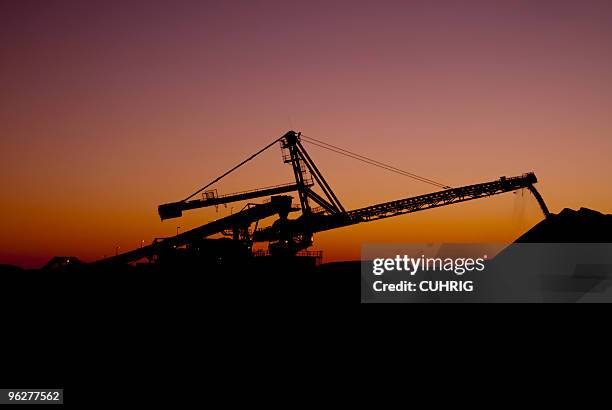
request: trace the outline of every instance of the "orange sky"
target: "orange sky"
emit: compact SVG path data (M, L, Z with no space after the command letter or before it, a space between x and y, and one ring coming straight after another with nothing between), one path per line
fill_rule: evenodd
M540 180L538 187L553 212L583 206L612 214L612 193L610 187L612 140L612 5L596 1L512 2L503 6L482 1L458 2L256 2L101 2L95 5L74 1L40 2L26 1L0 4L0 159L1 213L5 218L0 236L0 262L36 268L55 255L72 255L91 260L135 247L144 241L196 226L240 208L244 204L191 212L180 220L158 221L156 205L181 199L291 128L453 186L482 182L534 170ZM327 260L357 259L362 242L477 242L510 241L542 218L533 198L520 192L323 233L315 237L315 248L324 250ZM432 187L308 146L313 157L347 209L433 191ZM225 193L292 181L291 168L283 163L276 147L216 187Z

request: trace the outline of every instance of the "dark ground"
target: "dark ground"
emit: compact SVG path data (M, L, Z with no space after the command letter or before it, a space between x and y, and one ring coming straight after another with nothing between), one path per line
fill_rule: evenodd
M67 387L84 384L89 395L103 373L110 371L116 380L130 381L130 372L170 365L199 363L192 371L203 372L217 354L230 360L221 350L229 347L238 356L248 352L256 357L267 350L251 349L274 332L279 349L286 349L305 341L314 347L329 342L331 336L350 332L353 336L358 326L353 307L358 304L360 261L323 264L315 270L294 271L286 266L257 270L237 269L195 273L167 270L159 271L124 269L87 271L80 269L61 271L27 271L1 264L1 309L4 325L3 339L5 355L1 375L13 386ZM612 216L585 209L577 211L567 209L538 224L519 238L516 242L612 242ZM314 329L323 333L315 338L305 329ZM272 319L276 324L273 330L266 326Z

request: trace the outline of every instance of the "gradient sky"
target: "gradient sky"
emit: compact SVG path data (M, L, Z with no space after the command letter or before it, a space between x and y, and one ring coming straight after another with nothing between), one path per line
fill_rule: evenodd
M179 224L182 231L241 208L242 204L192 212L182 219L159 222L156 205L181 199L288 130L296 130L454 186L481 182L534 170L542 183L537 185L552 211L583 206L611 214L612 137L612 3L607 1L307 1L4 1L0 1L0 211L4 219L0 237L0 262L36 268L55 255L75 255L87 261L139 246L140 241L173 234ZM361 242L464 242L510 241L542 218L532 197L520 192L323 233L315 237L315 248L324 250L326 260L357 259ZM347 209L433 191L432 187L311 147L309 151ZM291 169L281 161L280 150L275 149L216 187L225 193L291 181Z

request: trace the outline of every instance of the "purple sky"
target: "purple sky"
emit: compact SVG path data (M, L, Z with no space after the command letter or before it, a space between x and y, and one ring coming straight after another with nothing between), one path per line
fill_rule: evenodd
M26 1L0 2L0 156L3 215L10 215L0 236L0 263L38 264L56 254L77 254L91 259L113 251L119 242L125 250L153 237L171 233L176 226L156 220L156 205L181 198L291 128L451 185L469 184L534 170L540 178L542 192L554 213L565 207L588 207L612 213L610 182L612 142L612 2L585 1L446 1L348 1L344 2L194 1ZM403 240L511 240L537 220L537 206L530 201L526 221L512 226L513 198L457 206L322 235L321 245L332 258L355 257L359 243L373 238ZM431 191L430 187L332 157L313 148L312 153L348 209ZM223 193L290 181L292 175L276 153L221 187ZM187 228L220 215L203 211L180 222ZM465 234L466 228L477 225L482 237Z

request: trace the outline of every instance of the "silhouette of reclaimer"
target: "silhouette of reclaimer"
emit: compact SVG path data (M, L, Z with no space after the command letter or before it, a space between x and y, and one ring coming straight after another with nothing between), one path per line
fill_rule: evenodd
M228 245L228 249L237 250L236 259L245 259L243 249L248 249L251 256L262 255L252 252L254 243L268 241L268 252L264 253L265 257L294 257L312 246L314 233L328 230L491 196L524 188L528 188L536 198L545 216L549 217L549 212L541 196L533 185L538 182L534 172L514 177L503 177L495 181L459 187L452 187L316 139L294 131L289 131L181 201L164 204L158 207L159 217L163 220L182 216L183 211L269 196L271 201L261 204L248 204L239 212L190 230L131 251L98 261L96 265L127 264L147 257L150 261L158 261L162 258L171 259L173 253L187 252L192 256L206 254L208 259L211 252L204 252L202 247L211 247L211 241L201 241L212 235L222 233L232 238L239 246ZM442 189L433 193L387 202L347 211L341 203L303 145L303 141ZM205 191L229 174L235 171L277 143L281 146L284 162L291 165L294 181L287 184L255 189L227 195L218 195L217 190ZM259 221L275 215L279 216L277 220L269 226L258 229ZM297 191L300 208L292 207L292 197L278 195ZM289 212L302 211L296 219L288 219ZM224 251L218 260L227 260L228 252ZM201 199L192 199L201 192L205 192Z

